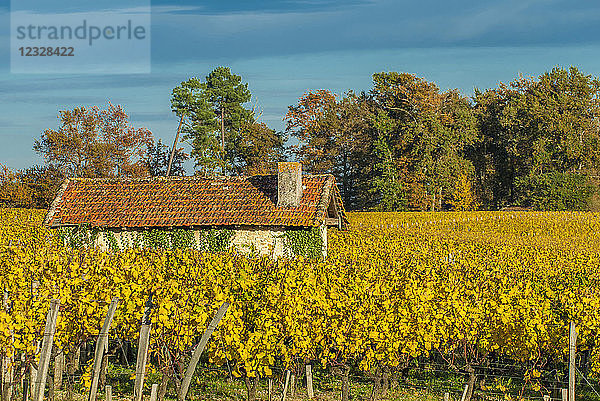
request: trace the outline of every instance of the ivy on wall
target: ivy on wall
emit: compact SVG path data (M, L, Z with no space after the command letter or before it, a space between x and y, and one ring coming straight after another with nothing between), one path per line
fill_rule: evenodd
M109 230L106 230L102 232L108 244L108 247L111 251L116 252L120 251L120 247L118 242L113 232Z
M166 249L171 248L170 243L170 236L168 231L157 229L152 229L150 230L145 230L137 233L138 237L141 233L142 237L142 248L155 248Z
M73 248L94 247L99 234L102 234L109 250L116 252L128 247L141 248L181 249L197 247L193 230L185 229L175 229L171 230L155 229L129 232L130 236L126 241L122 238L118 241L113 230L94 228L87 224L83 224L75 227L63 227L58 230L60 237L64 244ZM234 231L227 229L210 229L201 231L200 240L201 238L200 249L211 252L224 252L230 247ZM126 242L121 246L119 242Z
M228 250L231 245L231 241L234 234L234 230L228 229L215 229L213 228L208 230L203 230L201 233L201 249L210 252L224 252Z
M319 259L323 258L323 251L324 243L319 227L314 227L310 229L302 229L290 230L283 233L284 243L287 250L292 253L293 256L302 256L311 259Z
M225 252L231 247L234 230L230 229L218 229L214 228L202 230L199 237L199 243L197 245L193 230L185 229L176 229L170 230L154 229L127 233L131 236L127 239L122 238L119 242L112 230L104 229L104 230L86 224L72 227L64 227L59 229L59 234L66 245L74 248L93 247L101 232L110 252L117 252L127 247L171 249L180 248L196 248L208 252ZM300 229L290 230L283 233L284 245L290 256L301 256L311 259L322 259L324 243L319 227L314 227L310 229ZM253 253L258 253L253 243L251 244Z
M194 248L196 245L193 231L186 229L175 229L170 232L171 236L170 241L172 249L178 248L182 249L189 248Z
M101 230L97 228L93 228L88 224L81 224L81 225L69 227L62 227L58 229L58 234L62 242L73 248L79 248L93 246Z

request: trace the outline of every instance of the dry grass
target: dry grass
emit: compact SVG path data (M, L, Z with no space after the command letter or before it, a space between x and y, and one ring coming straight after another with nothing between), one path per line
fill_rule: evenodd
M242 379L212 378L208 380L200 378L190 390L188 400L204 400L217 401L246 400L246 389ZM414 389L396 387L389 390L387 395L381 397L382 400L397 401L439 401L443 398L438 395ZM332 401L341 399L341 382L334 380L328 380L321 388L316 387L314 401ZM352 382L351 387L351 399L355 401L370 399L372 386L368 383ZM87 401L87 394L83 392L75 392L72 400L68 400L66 391L55 391L55 401ZM304 401L309 399L305 387L300 386L295 388L295 394L288 393L286 401ZM258 400L269 400L266 380L260 383L256 396ZM280 401L282 394L282 383L274 383L272 401ZM132 395L118 393L113 388L113 401L132 401ZM171 388L167 396L167 401L177 400ZM98 395L98 401L104 401L104 391L100 391ZM149 385L144 394L144 400L149 401Z

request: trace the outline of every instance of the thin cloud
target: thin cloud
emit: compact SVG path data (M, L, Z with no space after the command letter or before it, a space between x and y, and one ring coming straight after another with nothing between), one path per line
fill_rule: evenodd
M174 7L166 1L156 0L153 3L153 10L157 12L169 13L176 14L215 15L246 13L276 14L295 13L310 13L328 10L346 10L354 6L372 3L375 0L348 0L344 1L332 0L304 1L306 0L289 0L285 1L279 0L247 1L233 1L209 0L203 1L200 6L197 1L191 0L183 1Z
M352 7L318 9L307 11L292 9L271 13L252 10L241 12L221 12L215 15L179 15L159 14L153 15L153 51L157 59L182 60L216 58L222 57L232 59L278 55L312 53L321 51L453 46L515 46L594 43L600 32L600 7L591 3L573 8L564 1L531 0L476 4L465 0L451 3L452 7L433 0L426 0L406 4L389 0L382 0L375 2L361 2Z

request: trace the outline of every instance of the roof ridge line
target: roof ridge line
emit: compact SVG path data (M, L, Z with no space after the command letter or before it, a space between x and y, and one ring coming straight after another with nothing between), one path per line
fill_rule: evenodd
M211 180L215 179L226 180L242 180L255 177L277 177L277 174L255 174L257 175L243 176L173 176L165 177L167 176L144 177L100 177L96 178L88 177L72 177L67 179L71 181L81 181L85 182L102 181L106 182L115 181L167 181L174 180L172 181L185 180ZM317 174L303 174L303 177L334 177L333 174L327 173L321 173Z

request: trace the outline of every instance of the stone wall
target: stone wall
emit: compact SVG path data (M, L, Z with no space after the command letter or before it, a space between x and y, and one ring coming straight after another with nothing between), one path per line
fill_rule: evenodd
M328 227L324 224L319 227L322 239L323 239L323 259L327 259L328 242L327 233Z
M255 254L263 256L268 256L276 259L282 257L288 257L292 256L286 248L283 235L287 229L284 227L262 227L244 226L235 228L231 240L231 245L235 251L241 254ZM101 232L96 239L96 246L105 251L111 249L111 241L110 237L113 237L120 249L133 248L139 242L138 237L139 230L113 229L111 235ZM320 232L324 242L323 253L323 257L327 257L327 226L321 225ZM201 235L203 230L195 229L194 232L195 247L201 250Z
M237 252L244 254L258 254L262 256L269 256L275 258L287 256L286 253L283 235L285 229L281 227L266 228L252 227L240 228L235 230L232 240L232 245Z
M114 240L115 239L120 249L132 248L136 247L137 233L139 232L135 230L130 231L128 230L118 229L116 230L110 230L114 236ZM100 232L95 240L96 244L101 250L106 251L111 249L110 241L108 233Z

